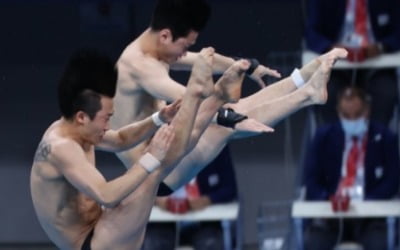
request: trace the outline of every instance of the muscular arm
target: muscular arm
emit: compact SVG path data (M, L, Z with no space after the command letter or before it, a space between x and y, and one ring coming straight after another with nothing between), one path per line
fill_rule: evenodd
M148 138L153 135L158 128L154 123L150 117L143 120L133 123L123 127L117 130L108 130L105 134L101 143L96 146L99 149L112 152L117 152L122 151L135 146Z
M227 69L233 64L235 60L229 57L224 56L217 53L216 52L214 56L213 67L213 73L222 73ZM199 53L191 52L187 52L187 54L175 63L171 65L171 69L176 70L191 70L193 64L195 59L198 54Z
M146 58L143 62L139 64L131 65L134 74L137 79L138 84L147 92L154 97L158 99L164 100L168 102L172 102L178 99L182 98L187 88L170 78L167 67L154 59Z
M62 140L64 141L52 145L52 156L50 160L54 162L53 163L68 181L81 192L97 201L100 204L106 207L114 207L119 204L122 200L135 190L145 179L148 175L148 172L138 164L129 169L125 174L111 181L107 182L98 170L87 160L83 151L79 145L75 142L70 140Z
M263 89L266 85L262 78L266 75L269 75L276 78L280 78L281 76L279 72L273 69L271 69L265 66L260 64L261 65L256 65L254 71L249 77L254 81ZM216 53L214 56L213 65L213 73L221 74L227 70L235 61L235 59L221 55ZM171 69L178 70L190 70L196 57L198 53L188 52L185 56L180 59L175 63L171 65Z
M135 146L148 138L153 135L158 128L162 123L169 123L174 117L178 111L181 104L181 100L179 99L173 103L166 106L161 109L157 114L153 114L152 116L145 119L125 126L117 130L108 130L103 137L102 141L97 145L98 149L114 152L122 151L126 149L131 148ZM155 115L156 120L153 122L153 115Z

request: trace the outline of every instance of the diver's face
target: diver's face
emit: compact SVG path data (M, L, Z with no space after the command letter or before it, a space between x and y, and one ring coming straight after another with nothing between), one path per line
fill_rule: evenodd
M90 119L88 115L84 123L85 130L84 128L85 133L84 133L86 141L90 142L90 143L95 145L102 141L104 135L105 135L106 131L110 129L109 120L113 113L113 99L108 97L102 96L101 99L101 109L98 111L93 119Z
M169 33L165 38L163 43L163 47L160 54L160 59L168 63L169 64L175 62L182 57L185 56L187 51L190 46L194 45L196 41L198 36L198 32L192 31L190 31L187 36L183 37L180 37L175 40L174 41L172 35L169 31Z

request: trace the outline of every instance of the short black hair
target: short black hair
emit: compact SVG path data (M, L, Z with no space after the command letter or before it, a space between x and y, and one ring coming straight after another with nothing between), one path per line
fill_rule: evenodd
M150 26L152 30L159 31L166 28L171 30L173 39L174 40L188 35L190 31L194 31L199 32L203 30L209 18L211 11L210 5L203 0L158 0L153 14Z
M69 61L61 78L58 87L58 96L59 106L62 116L69 120L79 111L83 111L88 114L92 120L96 114L101 108L101 104L100 99L101 95L112 98L115 96L118 73L114 63L106 56L95 50L87 49L81 49L74 54Z

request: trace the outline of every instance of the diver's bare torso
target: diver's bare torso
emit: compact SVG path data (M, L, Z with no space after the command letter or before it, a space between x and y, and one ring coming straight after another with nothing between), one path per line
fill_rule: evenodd
M60 133L57 121L51 125L44 135L40 144L36 152L31 174L31 191L34 207L40 223L52 241L61 249L79 249L87 235L92 229L102 214L101 207L93 200L84 195L75 189L64 177L51 160L51 150L53 144L61 140L65 140ZM94 164L94 147L92 146L85 151L88 160Z
M139 70L135 67L133 62L143 62L147 60L151 60L154 62L158 62L159 66L156 70L161 70L168 72L169 69L167 64L164 64L151 57L144 54L141 51L136 41L133 42L125 49L117 63L118 71L118 83L117 92L114 100L115 108L116 106L115 112L112 118L112 125L117 128L142 119L146 118L165 104L166 102L156 99L143 88L143 83L140 83ZM117 107L126 107L121 109Z
M157 70L165 71L167 75L169 68L167 64L164 64L149 56L144 54L139 47L137 41L134 41L124 50L117 63L118 71L118 78L117 89L114 101L115 108L113 116L111 119L111 125L114 130L133 122L141 120L151 115L165 106L166 102L155 98L144 89L142 83L140 83L139 71L132 62L145 62L146 60L150 60L158 66ZM128 151L117 154L125 164L125 166L129 166L133 164L147 146L149 141L147 141Z

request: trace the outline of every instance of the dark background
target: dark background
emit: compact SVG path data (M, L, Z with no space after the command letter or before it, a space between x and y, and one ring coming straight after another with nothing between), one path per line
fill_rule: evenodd
M29 191L29 173L34 152L42 134L51 122L59 117L56 98L56 85L67 59L79 47L97 47L117 59L123 48L147 27L155 1L49 1L32 0L2 1L0 3L0 112L1 116L0 165L0 245L6 243L25 243L48 242L47 238L40 227L34 214ZM206 29L201 34L193 50L198 50L202 47L211 45L221 54L229 55L255 57L267 65L274 65L286 75L286 67L298 66L298 54L301 48L302 22L302 5L300 1L291 0L227 1L210 1L212 8L212 17ZM242 226L243 243L249 246L257 244L257 227L256 223L257 211L262 202L294 198L296 194L296 185L306 112L301 111L278 125L274 134L237 141L231 143L242 204L240 222ZM98 164L108 178L115 176L124 170L121 163L111 154L99 153ZM247 95L257 91L257 84L246 80L243 94ZM180 81L184 82L188 74L173 74Z

